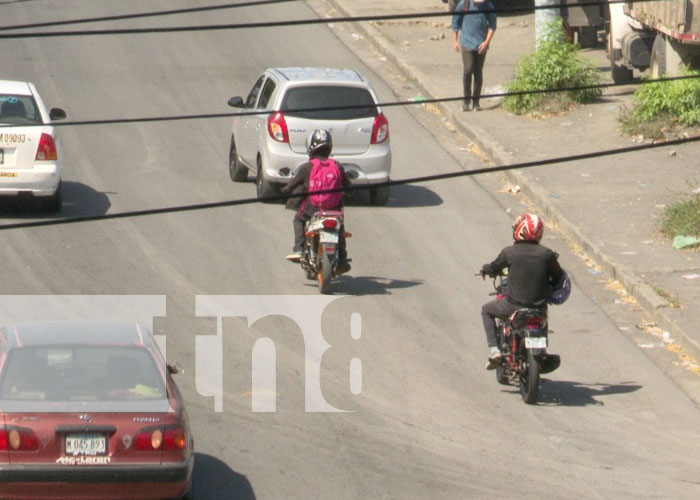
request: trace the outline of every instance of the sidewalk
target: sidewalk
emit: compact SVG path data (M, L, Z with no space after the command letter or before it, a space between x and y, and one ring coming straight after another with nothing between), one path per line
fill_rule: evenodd
M692 143L678 148L665 148L507 172L508 179L536 204L548 219L557 223L573 241L600 264L604 273L619 281L664 331L691 356L700 361L700 279L691 278L700 273L700 252L675 250L657 231L664 206L673 203L677 193L688 193L690 181L700 181L700 146ZM619 107L630 102L634 86L606 90L602 102L580 107L564 115L541 119L513 116L502 110L497 99L481 99L482 112L463 112L457 101L437 105L441 112L497 165L504 165L632 146L635 142L617 132ZM454 97L461 95L461 57L452 49L450 16L374 23L363 22L352 24L352 30L370 40L382 54L399 67L425 98ZM534 51L534 14L498 17L498 26L485 63L483 94L503 92L503 86L511 79L520 56ZM378 15L446 11L447 7L439 0L324 0L342 16ZM583 51L602 71L609 69L603 41L598 47ZM658 291L676 298L681 307L673 307ZM610 81L608 70L603 80Z

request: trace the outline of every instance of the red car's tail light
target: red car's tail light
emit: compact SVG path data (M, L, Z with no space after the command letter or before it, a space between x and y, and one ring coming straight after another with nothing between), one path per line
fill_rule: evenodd
M323 227L327 229L335 229L337 226L337 222L339 222L335 219L324 219L322 223Z
M0 450L7 451L35 451L39 449L39 441L36 435L31 429L19 428L9 428L5 429L0 429Z
M52 136L46 133L42 133L36 155L35 160L38 161L53 161L57 160L57 150L55 142Z
M371 137L371 143L376 144L384 142L388 139L389 135L389 125L387 120L385 116L381 113L375 117L373 125Z
M163 447L164 450L180 450L185 448L187 443L186 437L183 429L179 427L175 427L177 428L166 429L164 434Z
M187 443L185 433L182 427L178 426L163 428L158 427L142 429L135 437L133 443L133 449L137 451L176 450L180 450L185 448Z
M282 112L277 112L268 116L267 125L269 135L276 141L287 143L289 142L289 137L287 125L284 116Z

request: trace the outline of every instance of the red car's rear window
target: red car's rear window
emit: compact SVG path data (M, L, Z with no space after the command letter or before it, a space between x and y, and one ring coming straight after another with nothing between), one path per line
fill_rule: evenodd
M140 347L119 346L28 346L11 350L6 364L0 377L0 399L15 401L105 401L128 400L157 400L167 398L164 377L148 350Z

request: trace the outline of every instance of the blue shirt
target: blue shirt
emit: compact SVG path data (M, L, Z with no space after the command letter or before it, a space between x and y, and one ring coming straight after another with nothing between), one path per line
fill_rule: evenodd
M460 45L470 50L478 50L479 45L485 40L489 29L496 31L496 16L495 12L483 12L485 13L465 15L461 13L453 15L452 22L452 30L455 32L460 32L459 39ZM469 11L483 11L494 10L494 6L490 0L480 3L476 3L472 0L467 0L469 3ZM464 11L465 0L460 0L456 6L455 11Z

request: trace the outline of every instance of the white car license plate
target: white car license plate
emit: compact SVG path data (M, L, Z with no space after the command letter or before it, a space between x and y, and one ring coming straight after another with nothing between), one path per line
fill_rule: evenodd
M337 243L339 239L338 233L337 233L322 231L320 234L320 241L323 243Z
M525 344L526 348L547 348L547 337L525 337Z
M104 435L94 434L68 434L65 439L65 450L67 455L91 455L106 454L106 439Z

